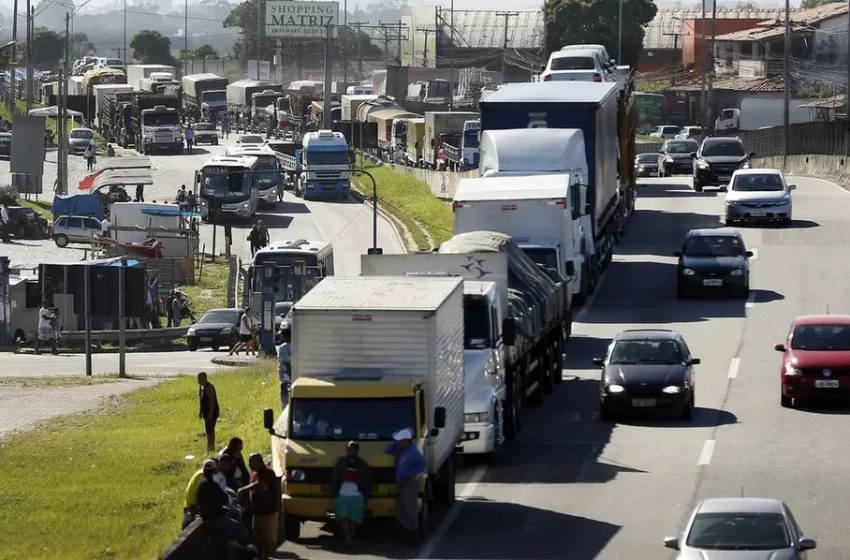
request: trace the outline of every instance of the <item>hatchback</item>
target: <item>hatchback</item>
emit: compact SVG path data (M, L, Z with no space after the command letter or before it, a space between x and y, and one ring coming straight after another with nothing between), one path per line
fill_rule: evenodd
M61 216L54 221L52 228L51 236L58 247L65 247L70 243L88 243L92 241L92 236L102 234L102 222L96 218L85 216Z

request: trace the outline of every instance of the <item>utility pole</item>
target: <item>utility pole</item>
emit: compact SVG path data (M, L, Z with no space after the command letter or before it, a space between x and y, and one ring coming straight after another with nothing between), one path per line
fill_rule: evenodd
M717 0L713 0L712 7L712 25L711 48L708 75L708 102L706 110L708 117L708 122L713 122L713 94L715 67L716 41L716 22Z
M257 24L256 61L257 69L256 74L256 78L259 82L260 78L260 56L261 48L262 26L262 8L263 4L262 0L257 0Z
M18 10L18 0L14 0L13 13L13 22L12 39L13 43L11 47L11 59L12 63L10 71L10 81L8 89L8 102L10 117L14 120L16 106L15 103L15 94L17 70L17 32Z
M397 43L397 47L398 51L397 60L398 65L401 66L402 64L402 28L404 24L403 24L401 20L398 23L398 32L396 37ZM411 65L413 62L413 56L414 54L412 50L411 55Z
M790 103L791 99L790 72L789 62L791 47L790 22L790 0L786 0L785 5L784 50L783 62L784 84L783 136L784 138L783 155L783 168L786 164L790 149ZM848 80L850 80L850 74L848 74ZM850 94L850 89L847 93ZM850 66L850 59L848 63Z
M32 53L34 21L34 9L31 5L31 0L27 0L27 37L26 78L26 107L27 115L32 110L33 100L33 84L34 74L32 60Z
M454 0L451 0L450 7L450 25L449 23L450 31L449 38L450 58L449 90L449 111L453 111L453 103L455 86L454 71L454 58L455 54L454 35Z
M356 38L355 36L356 43L358 67L358 73L359 79L362 79L363 73L361 47L362 40L361 37L361 29L363 25L368 25L369 22L356 21L350 23L350 27L356 27ZM386 35L385 38L385 50L386 48ZM347 73L346 75L346 83L347 81Z
M506 61L506 55L508 44L508 34L509 28L508 23L510 17L519 15L519 12L514 11L510 12L504 11L502 12L496 12L496 16L503 16L505 19L502 63L502 79L504 84L506 81L507 66Z
M282 43L279 37L276 41L276 83L282 84Z
M418 27L416 30L424 33L425 37L424 41L423 54L423 67L428 67L428 61L427 57L428 53L428 40L429 34L433 33L436 34L436 28Z
M327 130L332 129L332 117L331 119L332 103L331 89L333 66L333 25L328 25L326 29L325 54L325 59L323 97L323 128Z
M622 53L623 13L623 8L624 0L619 0L618 15L618 47L617 64L622 64Z
M121 55L122 49L121 47L113 47L111 50L111 51L116 53L117 57L117 58L121 59ZM126 49L124 52L124 53L126 57Z
M126 57L127 50L127 0L124 0L123 7L123 50ZM130 61L124 60L125 64ZM119 53L119 59L121 58Z
M707 52L708 46L706 40L707 35L706 20L706 0L702 0L702 15L701 26L702 28L700 41L701 49L701 125L711 130L708 122L707 101L707 92L706 75L708 63Z
M57 159L62 170L57 190L65 196L68 192L68 185L67 162L68 158L67 141L67 104L68 90L67 83L69 72L70 39L69 35L70 29L70 13L66 13L66 29L64 50L63 71L62 97L59 114L59 120L61 131L59 137Z
M188 0L184 0L184 40L183 63L183 69L182 73L185 77L186 73L187 75L188 59Z
M347 49L342 48L343 61L344 71L343 82L347 88L348 78L348 56ZM347 15L348 17L347 6L347 0L344 0L344 14L343 12L344 19L343 24L345 31L345 36L350 36Z

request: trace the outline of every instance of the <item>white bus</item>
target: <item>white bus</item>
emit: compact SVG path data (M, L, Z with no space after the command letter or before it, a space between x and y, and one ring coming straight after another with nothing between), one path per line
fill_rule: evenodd
M321 241L313 241L299 239L273 242L255 254L249 274L251 289L251 307L259 312L261 308L262 278L256 272L256 267L270 265L282 268L277 275L277 281L274 289L276 302L295 302L325 277L334 275L333 243Z
M241 156L218 156L207 161L195 175L195 188L198 194L201 217L205 221L216 221L231 217L249 221L256 213L258 206L258 192L259 161L257 157Z
M284 176L281 170L276 152L268 146L236 146L227 148L226 155L237 157L248 156L258 158L258 177L259 201L261 205L274 206L283 197L284 187Z

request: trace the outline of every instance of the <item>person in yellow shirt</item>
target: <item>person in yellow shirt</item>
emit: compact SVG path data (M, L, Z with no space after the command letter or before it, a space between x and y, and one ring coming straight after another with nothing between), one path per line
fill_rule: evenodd
M208 459L203 464L202 468L195 472L190 479L185 492L184 499L184 507L183 530L192 523L199 513L197 498L198 488L200 484L204 479L205 472L211 472L214 479L230 497L230 503L228 507L229 516L238 522L241 522L242 514L241 510L238 505L233 504L232 497L236 494L231 489L227 488L226 479L219 469L216 459Z

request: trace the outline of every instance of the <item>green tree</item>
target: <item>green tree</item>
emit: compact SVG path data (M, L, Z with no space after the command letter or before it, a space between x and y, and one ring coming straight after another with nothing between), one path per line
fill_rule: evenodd
M617 57L618 45L618 16L620 0L546 0L543 7L546 30L545 41L547 52L558 51L563 45L586 43L602 43L613 57ZM616 63L636 66L643 44L645 26L656 16L657 8L652 0L622 0L623 19L622 32L622 44L623 60Z
M831 3L834 3L838 0L802 0L801 5L801 9L810 9L822 6L823 5Z
M86 33L74 33L71 37L70 43L71 57L73 59L82 56L96 53L96 48L93 42L90 41Z
M219 58L217 51L209 44L205 44L200 46L193 51L193 60L201 60L206 59L211 60L215 60Z
M169 38L154 30L142 30L133 36L129 46L133 49L133 60L143 64L162 64L175 66L177 64L171 52L171 43Z
M37 27L33 30L32 49L32 63L35 68L45 70L51 70L58 67L60 59L64 56L65 43L64 38L55 32L43 27ZM24 52L26 48L19 48L19 52ZM25 54L22 54L22 61Z

